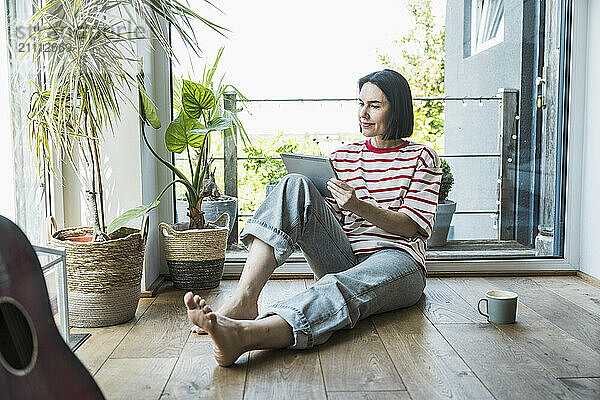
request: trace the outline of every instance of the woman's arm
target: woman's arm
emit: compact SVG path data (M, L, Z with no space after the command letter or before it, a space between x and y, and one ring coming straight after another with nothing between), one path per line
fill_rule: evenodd
M388 232L408 237L412 237L420 230L418 224L405 214L381 208L365 201L361 200L356 197L354 188L340 180L333 178L327 184L333 196L340 208L354 213L358 215L378 227Z

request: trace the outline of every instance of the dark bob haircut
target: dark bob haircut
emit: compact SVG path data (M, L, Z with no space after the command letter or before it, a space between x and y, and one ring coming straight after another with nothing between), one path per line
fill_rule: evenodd
M385 95L391 106L391 115L384 133L381 138L384 140L393 140L412 136L414 125L414 119L411 90L407 80L398 72L388 69L371 73L359 79L358 84L359 92L365 83L369 82L377 86Z

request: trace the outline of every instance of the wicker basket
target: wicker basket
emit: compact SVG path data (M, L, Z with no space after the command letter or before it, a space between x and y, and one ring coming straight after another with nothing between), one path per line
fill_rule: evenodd
M99 327L119 324L129 321L134 317L140 297L141 279L148 228L148 215L143 218L141 229L124 237L103 242L74 242L67 239L70 237L93 233L93 227L68 228L56 231L56 224L52 216L50 222L49 241L52 246L64 248L66 252L69 319L71 327Z
M192 290L210 289L219 286L223 273L229 221L229 215L224 213L216 221L208 224L209 228L186 230L189 223L182 223L174 225L169 225L163 222L159 224L159 230L163 238L166 260L174 286L179 289ZM219 227L224 222L224 227Z

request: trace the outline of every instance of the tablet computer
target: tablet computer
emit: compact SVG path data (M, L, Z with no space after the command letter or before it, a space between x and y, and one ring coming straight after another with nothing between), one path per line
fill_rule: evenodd
M323 197L333 197L333 196L327 187L327 182L332 178L338 178L332 163L328 156L320 156L292 153L288 153L282 152L280 155L288 173L296 173L301 174L310 179L317 188Z

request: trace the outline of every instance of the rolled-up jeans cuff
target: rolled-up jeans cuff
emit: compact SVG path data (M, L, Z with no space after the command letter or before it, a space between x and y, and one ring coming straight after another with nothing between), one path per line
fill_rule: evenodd
M246 224L240 236L240 239L245 246L249 248L255 236L270 246L274 248L274 256L278 266L281 266L294 251L294 242L291 237L281 230L268 224L261 220L253 219L249 219Z
M267 307L260 315L255 318L258 320L273 315L278 315L283 319L291 326L293 331L294 343L286 348L290 349L305 349L312 348L314 343L312 330L308 321L304 314L299 310L291 306L279 303L275 303Z

